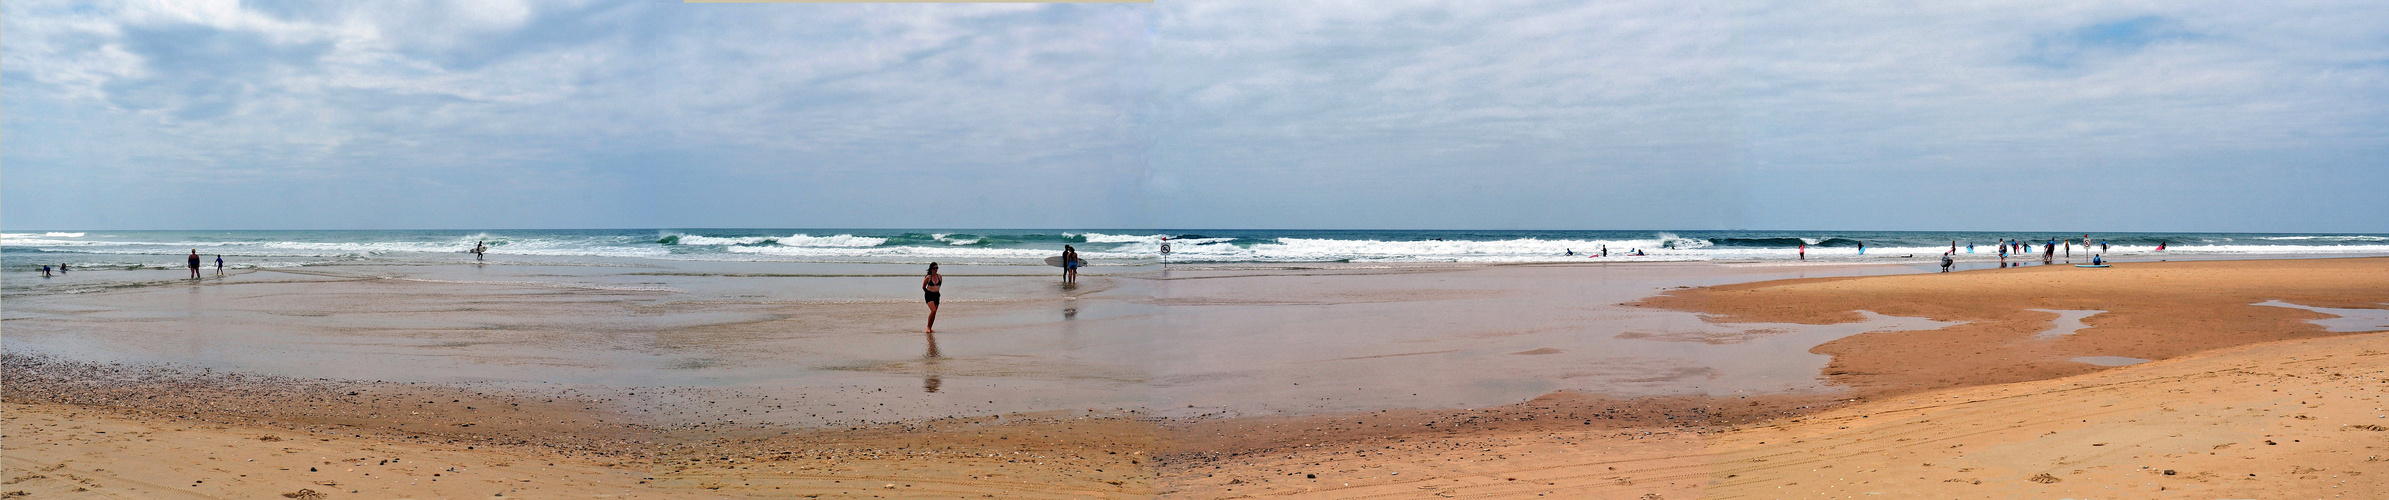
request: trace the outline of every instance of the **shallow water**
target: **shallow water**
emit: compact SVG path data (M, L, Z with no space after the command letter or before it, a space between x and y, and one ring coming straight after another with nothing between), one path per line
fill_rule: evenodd
M53 354L81 360L161 363L302 377L541 386L637 393L659 420L709 421L723 416L672 404L677 398L714 401L744 397L822 410L744 418L801 424L1073 409L1141 408L1159 414L1293 414L1397 408L1479 407L1512 403L1560 389L1614 395L1763 393L1836 390L1818 378L1827 357L1806 351L1823 342L1866 331L1933 329L1946 323L1871 315L1864 322L1838 325L1712 324L1694 314L1617 305L1671 288L1769 279L1915 272L1900 266L1735 267L1711 264L1552 265L1279 265L1094 268L1073 288L1036 266L950 266L937 335L923 335L918 266L889 264L607 262L589 266L543 262L508 264L353 264L236 272L195 282L175 278L180 270L111 271L160 274L161 284L11 298L6 311L10 352Z
M2123 366L2148 362L2148 359L2118 356L2085 356L2083 357L2075 357L2069 359L2072 361L2101 366Z
M2389 309L2335 308L2314 307L2295 304L2277 300L2272 300L2251 305L2301 309L2338 316L2334 318L2315 319L2308 322L2325 327L2326 331L2335 332L2363 332L2389 330Z
M2102 310L2067 310L2029 309L2033 311L2055 313L2059 316L2051 322L2053 327L2036 335L2037 339L2052 339L2067 336L2089 327L2083 320L2091 316L2106 312Z

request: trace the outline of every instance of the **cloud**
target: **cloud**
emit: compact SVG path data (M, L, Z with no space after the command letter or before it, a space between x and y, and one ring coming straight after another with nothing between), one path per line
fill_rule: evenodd
M1718 228L1755 227L1944 228L2009 222L1962 209L1983 189L2121 200L2179 211L2183 199L2287 203L2306 214L2379 208L2330 178L2364 180L2389 142L2388 8L2361 3L2265 6L2051 2L1891 5L1507 1L1399 2L1203 2L1142 5L703 5L625 2L454 2L327 4L303 2L9 3L0 73L7 109L9 222L82 227L188 227L232 218L245 227L994 226ZM217 203L230 193L253 214L159 221L166 208ZM2136 221L2156 229L2191 228L2205 219L2177 214ZM2043 179L2079 174L2138 183L2049 186ZM157 178L212 185L206 196L152 185ZM2259 164L2311 174L2235 180ZM128 193L121 207L78 202L88 192ZM2389 228L2378 216L2336 219L2352 227ZM2050 209L2025 222L2064 220ZM2214 185L2257 185L2235 195ZM2273 199L2302 188L2321 195Z

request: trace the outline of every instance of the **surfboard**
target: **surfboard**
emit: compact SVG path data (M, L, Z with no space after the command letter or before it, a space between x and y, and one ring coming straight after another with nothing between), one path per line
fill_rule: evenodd
M1063 267L1063 263L1062 256L1057 256L1045 258L1044 263L1047 265L1055 267ZM1088 262L1082 258L1077 260L1078 265L1081 267L1088 267Z
M2077 265L2074 267L2085 268L2107 268L2111 266L2109 265L2102 264L2096 265L2091 265L2086 264L2082 265Z

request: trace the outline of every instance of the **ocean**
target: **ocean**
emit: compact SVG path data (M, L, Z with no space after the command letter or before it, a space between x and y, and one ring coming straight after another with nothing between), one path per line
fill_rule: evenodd
M16 274L63 262L77 269L180 269L185 255L195 249L211 261L220 254L234 268L312 266L364 261L377 263L450 262L465 256L475 242L487 242L489 259L536 259L544 263L619 263L627 260L1014 265L1036 265L1069 244L1097 265L1162 264L1164 237L1171 248L1166 263L1466 263L1621 261L1785 261L1798 260L1805 244L1807 260L1828 262L1867 259L1936 259L1955 242L1962 259L1996 258L1995 242L2007 239L2081 241L2083 233L1816 231L1219 230L656 229L605 229L601 230L286 230L264 231L60 231L0 233L0 264ZM2090 233L2092 244L2109 244L2108 257L2127 260L2158 254L2185 257L2389 255L2389 235L2288 233Z

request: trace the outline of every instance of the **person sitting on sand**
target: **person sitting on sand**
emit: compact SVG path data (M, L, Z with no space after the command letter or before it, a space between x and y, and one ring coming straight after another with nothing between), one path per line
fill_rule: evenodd
M2098 255L2094 255L2091 260L2092 265L2104 265L2102 256Z
M929 314L924 333L934 333L934 323L941 299L942 276L938 273L938 263L932 262L929 266L921 286L924 293L924 297L929 309Z

